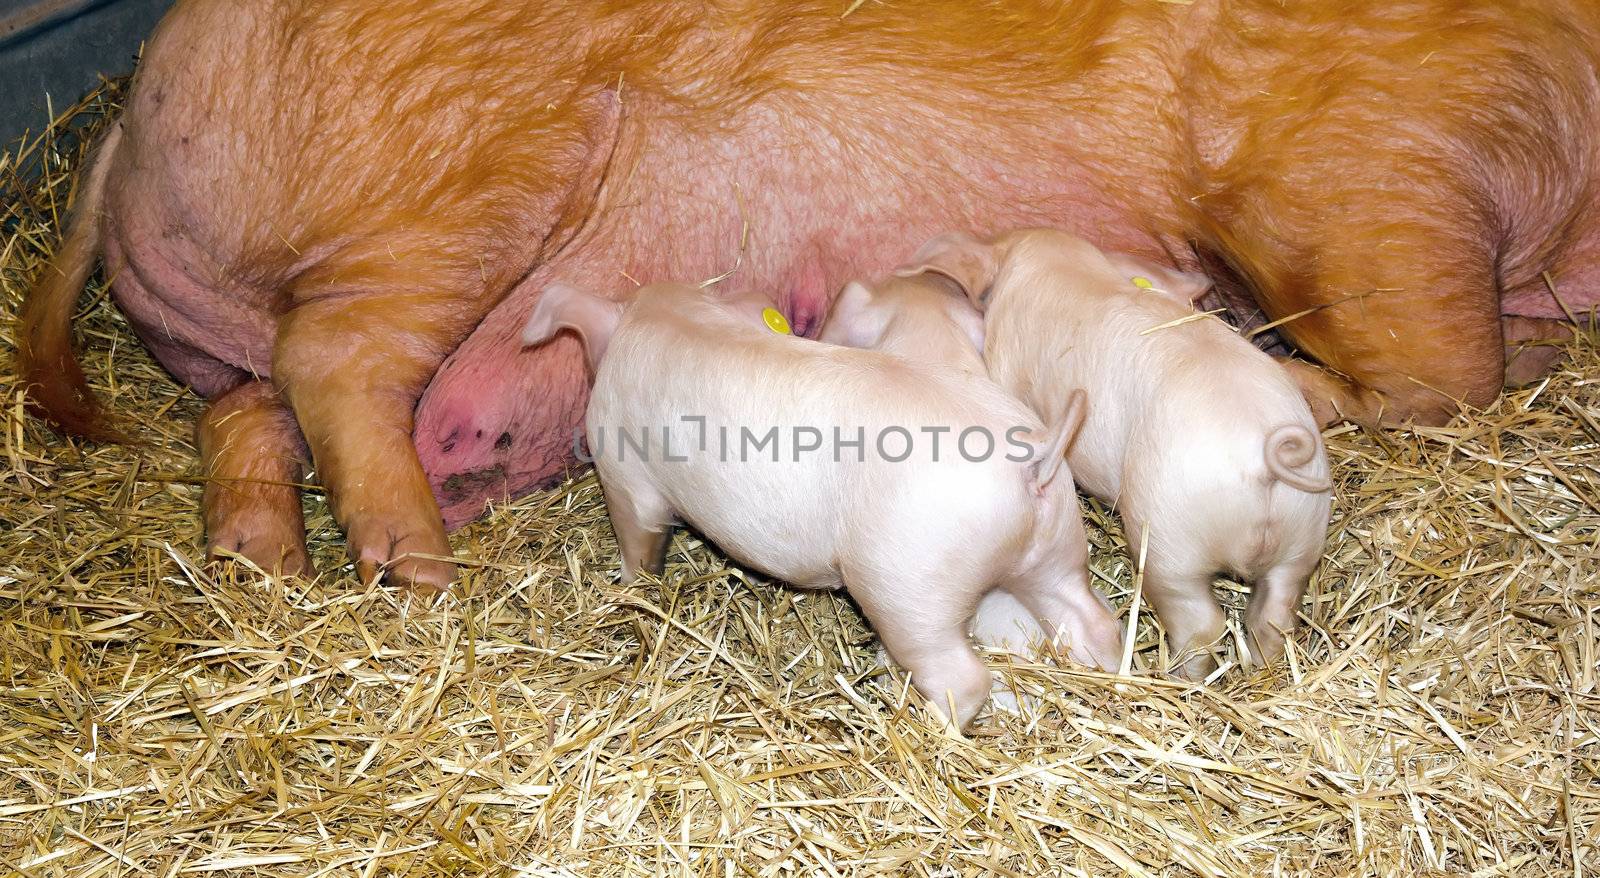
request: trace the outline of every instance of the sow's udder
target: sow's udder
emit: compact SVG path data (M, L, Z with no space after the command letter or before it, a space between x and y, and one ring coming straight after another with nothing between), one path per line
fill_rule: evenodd
M453 530L481 516L489 503L501 504L556 482L573 466L573 435L580 428L587 399L587 383L578 342L568 337L542 348L524 351L517 342L479 346L471 339L442 367L418 404L413 439L447 527Z

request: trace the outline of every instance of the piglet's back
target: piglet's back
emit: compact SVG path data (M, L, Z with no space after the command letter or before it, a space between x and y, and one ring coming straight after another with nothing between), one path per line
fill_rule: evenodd
M1310 411L1297 387L1282 366L1219 319L1170 302L1162 307L1145 304L1138 312L1139 318L1127 320L1123 333L1141 367L1137 373L1147 376L1144 389L1149 406L1170 397L1191 397L1207 401L1221 424L1238 424L1244 414L1270 422L1311 422Z
M691 302L687 308L664 308L653 302L638 302L623 318L596 381L596 400L622 393L646 411L736 418L752 428L764 425L866 428L979 427L999 431L1000 440L1010 427L1039 428L1039 420L1030 410L983 376L972 376L911 361L890 353L829 345L769 331L754 319L745 319L714 302ZM600 406L609 412L614 407L608 400Z
M1287 425L1300 425L1315 433L1315 424L1301 394L1282 366L1215 317L1205 316L1177 298L1136 287L1131 280L1101 265L1085 276L1082 266L1043 260L1026 284L997 297L988 310L990 368L1003 385L1058 393L1079 386L1088 394L1088 417L1070 459L1081 485L1099 497L1120 497L1134 468L1146 482L1214 482L1216 491L1235 491L1245 483L1263 484L1269 475L1264 449L1267 435ZM1048 400L1033 400L1048 412Z
M613 338L596 379L587 420L590 446L603 479L647 479L692 524L737 559L799 585L836 582L835 558L848 546L892 520L899 539L928 521L948 530L952 517L971 520L974 533L1003 518L996 509L1017 502L1026 490L1025 464L1005 458L1011 428L1036 429L1039 423L1026 409L981 377L951 374L878 352L843 348L776 334L713 303L687 299L677 309L631 308ZM980 461L968 461L957 452L957 436L972 427L993 437L994 450ZM937 460L927 428L942 430ZM970 443L974 451L986 451L982 441ZM624 433L634 441L623 449Z

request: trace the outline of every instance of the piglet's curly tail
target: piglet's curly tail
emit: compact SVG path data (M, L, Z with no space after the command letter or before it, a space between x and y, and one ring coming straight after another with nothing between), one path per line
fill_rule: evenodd
M1292 424L1275 429L1267 438L1265 445L1265 461L1268 469L1275 478L1294 488L1309 493L1323 493L1331 490L1332 484L1328 477L1317 478L1306 474L1301 470L1317 456L1317 438L1304 426Z

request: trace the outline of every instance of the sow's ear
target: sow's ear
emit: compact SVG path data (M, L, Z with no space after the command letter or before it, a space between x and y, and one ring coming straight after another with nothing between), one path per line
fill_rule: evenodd
M522 340L526 347L541 345L563 330L570 330L578 334L584 346L590 371L596 372L623 313L622 304L571 285L556 283L545 287L523 331Z
M1212 287L1213 281L1204 274L1182 271L1139 257L1123 253L1106 253L1106 258L1125 279L1138 287L1168 294L1188 304L1194 303Z
M895 276L910 277L927 272L935 273L949 278L960 286L974 306L981 310L985 308L998 272L997 248L962 232L949 232L931 239L920 248L908 264L894 271Z

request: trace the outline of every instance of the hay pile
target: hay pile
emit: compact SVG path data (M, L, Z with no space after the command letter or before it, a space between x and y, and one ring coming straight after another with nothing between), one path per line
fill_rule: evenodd
M905 680L877 669L876 645L851 605L835 595L798 593L746 575L688 536L676 541L662 584L625 588L612 581L617 558L592 477L525 500L456 537L471 562L456 595L433 603L354 581L321 497L306 500L320 581L268 582L244 570L203 567L192 422L200 404L157 369L95 285L78 325L87 342L86 369L115 412L139 425L140 447L98 447L63 441L23 414L15 379L0 379L5 416L0 531L0 873L33 876L798 875L1466 875L1587 876L1600 872L1600 562L1600 353L1586 340L1551 380L1445 429L1368 435L1346 428L1329 439L1340 482L1333 534L1289 661L1252 678L1233 669L1208 688L1184 686L1138 670L1128 679L1044 666L1013 666L1008 680L1044 703L1032 720L993 715L965 742L935 734L905 707ZM83 143L77 133L115 103L113 86L47 135L1 159L5 330L53 241ZM1120 608L1130 604L1130 571L1120 533L1093 507L1094 571ZM1145 613L1135 663L1152 668L1165 659Z

